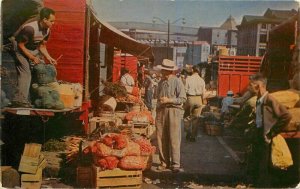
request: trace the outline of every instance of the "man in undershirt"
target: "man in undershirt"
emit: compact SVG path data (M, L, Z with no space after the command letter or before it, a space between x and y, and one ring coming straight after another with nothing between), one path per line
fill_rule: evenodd
M27 21L19 28L11 39L15 46L14 50L13 55L16 61L17 79L17 88L16 93L12 101L13 106L26 107L31 107L29 100L29 93L32 76L31 73L31 66L41 63L45 63L44 58L48 59L48 62L52 64L57 64L56 60L51 57L48 52L46 47L46 43L49 37L50 33L50 29L54 23L55 19L55 11L49 8L44 7L40 12L39 19L31 19Z

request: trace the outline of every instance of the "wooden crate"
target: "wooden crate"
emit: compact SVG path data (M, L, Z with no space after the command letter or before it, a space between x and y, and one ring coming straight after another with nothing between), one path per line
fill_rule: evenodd
M93 177L93 170L91 166L85 167L79 166L76 171L77 173L76 179L77 187L84 188L90 188L92 187Z
M36 172L35 174L22 174L21 177L21 188L24 189L39 189L41 188L42 180L42 169L44 168L40 167L39 167Z
M22 174L21 177L21 182L38 182L42 181L42 168L39 168L36 173L37 174Z
M45 163L43 154L39 153L41 152L41 144L29 143L31 144L25 144L25 146L23 154L20 161L19 168L18 170L21 172L27 173L36 174L37 171L39 167L43 167L43 169L46 165L46 161Z
M115 111L115 114L123 120L125 120L125 116L126 116L128 112L124 111Z
M107 117L94 117L90 119L89 124L88 134L92 133L94 130L100 127L101 129L102 130L106 132L104 133L111 132L110 129L114 128L109 125L115 125L117 126L122 124L122 119L117 116L109 116Z
M137 189L141 188L142 184L142 171L140 170L132 171L128 171L122 170L118 168L111 170L101 171L100 167L93 166L94 178L94 188L116 188L133 189Z
M132 130L133 133L136 134L142 135L147 137L148 138L149 138L151 134L150 131L150 124L148 123L142 123L128 122L133 125Z

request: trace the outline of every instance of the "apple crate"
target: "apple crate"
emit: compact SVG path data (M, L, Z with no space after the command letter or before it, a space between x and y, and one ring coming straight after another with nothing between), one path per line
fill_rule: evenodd
M100 167L93 165L94 179L94 185L93 187L98 189L105 188L112 188L136 189L140 189L142 186L142 171L140 170L126 171L128 170L122 170L118 168L112 170L108 170L102 171Z

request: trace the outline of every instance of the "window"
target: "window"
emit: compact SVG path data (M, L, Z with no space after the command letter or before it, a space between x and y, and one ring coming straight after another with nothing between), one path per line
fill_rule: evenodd
M261 34L260 37L259 42L262 43L266 43L267 41L267 35L265 34Z
M267 27L267 25L263 23L261 26L262 29L266 29Z

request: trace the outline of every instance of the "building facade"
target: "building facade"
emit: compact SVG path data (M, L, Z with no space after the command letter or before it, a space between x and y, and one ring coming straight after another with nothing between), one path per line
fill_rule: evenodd
M168 25L166 24L149 23L135 22L110 22L110 24L139 42L145 44L147 44L153 47L153 51L155 58L153 65L161 64L162 59L165 58L172 59L176 62L177 66L182 67L185 53L188 44L190 44L197 39L197 33L198 29L197 28L181 26L170 25L169 32L168 31Z
M214 48L215 50L217 46L224 46L228 48L236 48L237 44L237 32L236 23L233 17L230 15L226 21L219 27L200 27L198 31L198 41L207 41L210 46L211 44L211 53L214 54Z
M237 55L252 56L263 56L265 52L267 44L269 37L269 31L274 27L283 21L296 14L297 14L297 10L276 10L268 9L263 16L244 15L241 23L238 27L237 25L238 31Z
M184 65L188 64L191 65L196 65L202 63L206 63L208 62L208 58L210 54L210 45L205 41L194 41L193 43L188 45L186 51L184 59Z

